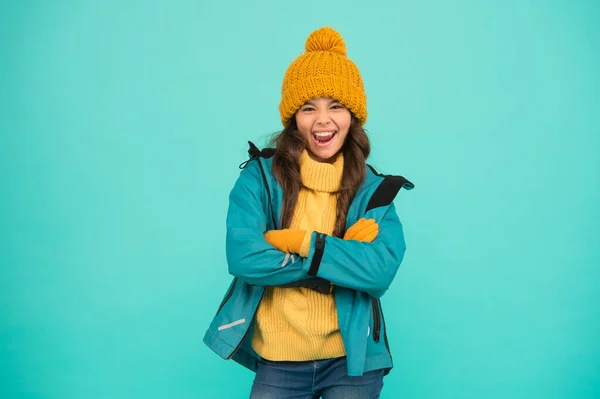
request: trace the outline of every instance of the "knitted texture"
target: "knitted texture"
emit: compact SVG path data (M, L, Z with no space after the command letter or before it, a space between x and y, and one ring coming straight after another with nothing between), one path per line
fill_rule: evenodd
M266 241L276 248L283 252L290 253L300 253L305 237L309 235L305 230L289 229L283 229L281 230L272 230L267 232L264 237Z
M374 219L368 219L362 218L348 229L345 234L343 238L345 240L354 240L362 242L372 242L377 236L379 232L379 227Z
M256 315L256 324L252 341L253 348L263 358L275 361L305 361L340 357L346 355L338 323L337 312L333 293L322 294L310 289L300 288L272 288L267 288ZM299 160L303 186L299 193L290 228L311 231L317 231L331 235L335 227L336 215L337 190L340 184L343 168L343 156L339 155L334 164L320 163L312 160L305 149Z
M305 44L305 52L293 61L286 71L282 86L282 96L279 108L282 123L285 126L289 120L305 102L315 98L324 97L330 97L338 101L348 108L364 126L367 119L366 96L362 78L356 65L347 56L345 42L339 33L330 27L323 27L311 33Z

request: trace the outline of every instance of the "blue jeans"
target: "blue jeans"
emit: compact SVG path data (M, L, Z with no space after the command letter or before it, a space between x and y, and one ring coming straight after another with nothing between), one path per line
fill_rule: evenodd
M359 377L351 377L347 375L346 357L314 361L292 362L285 362L260 360L249 399L315 399L319 398L328 399L376 399L380 397L380 393L383 386L384 370L377 370L368 372Z

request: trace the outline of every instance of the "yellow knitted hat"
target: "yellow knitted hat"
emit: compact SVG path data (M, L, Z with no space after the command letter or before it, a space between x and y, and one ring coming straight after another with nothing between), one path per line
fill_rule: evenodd
M306 51L293 61L286 71L282 86L282 96L279 108L281 119L284 126L295 113L306 101L320 97L330 97L338 101L348 108L359 120L363 126L367 119L366 96L361 76L357 67L347 56L344 40L338 32L329 27L323 27L311 33L306 42L305 47Z

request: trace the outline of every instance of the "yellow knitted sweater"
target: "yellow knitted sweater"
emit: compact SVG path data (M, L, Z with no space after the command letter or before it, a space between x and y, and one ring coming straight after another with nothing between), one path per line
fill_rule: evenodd
M269 287L266 291L257 311L255 329L252 341L253 348L263 358L274 361L302 361L341 357L346 355L338 323L336 306L333 293L322 294L308 288L275 288ZM331 235L335 227L336 216L337 194L341 181L344 162L341 153L333 164L323 163L312 160L305 149L299 160L301 177L303 186L299 193L290 228L305 230L309 232L316 231ZM307 234L301 249L301 256L307 256L310 244L310 235Z

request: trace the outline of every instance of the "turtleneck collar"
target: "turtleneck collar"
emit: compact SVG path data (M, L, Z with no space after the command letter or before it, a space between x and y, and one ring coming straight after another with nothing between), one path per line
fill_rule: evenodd
M306 149L302 153L299 159L300 172L303 185L308 188L316 191L325 192L335 192L339 190L341 183L344 165L343 153L339 154L333 163L318 162L312 159Z

